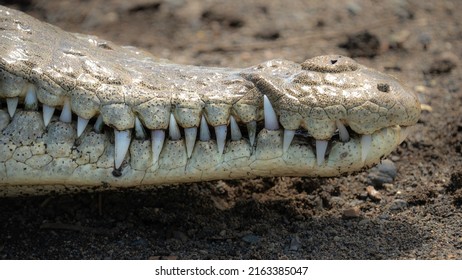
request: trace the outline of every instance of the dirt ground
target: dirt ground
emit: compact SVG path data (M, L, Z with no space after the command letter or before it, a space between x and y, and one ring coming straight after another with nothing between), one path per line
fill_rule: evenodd
M148 191L127 190L94 194L55 195L20 198L0 198L0 258L7 259L462 259L462 72L459 58L462 54L462 1L421 0L365 1L354 0L292 1L249 0L245 1L157 0L88 0L84 1L42 0L0 1L69 31L93 34L120 44L137 46L179 63L236 67L245 67L275 58L283 58L299 62L317 55L334 53L354 56L359 62L396 76L417 92L425 107L415 132L389 157L389 161L379 171L371 170L347 177L323 179L301 178L264 178L252 180L222 181L162 187Z

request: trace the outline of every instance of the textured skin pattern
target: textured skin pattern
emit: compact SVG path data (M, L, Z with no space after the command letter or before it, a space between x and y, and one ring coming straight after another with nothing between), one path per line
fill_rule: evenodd
M376 163L394 149L403 139L402 128L416 124L420 114L420 105L415 95L390 76L365 67L346 57L332 55L312 58L300 64L283 60L273 60L245 69L213 68L179 65L156 58L141 50L131 47L119 47L110 42L91 36L69 33L16 11L0 6L0 131L0 185L4 185L3 191L15 193L26 185L46 185L46 187L30 187L32 193L50 189L51 185L82 186L128 186L263 176L333 176L358 170ZM196 141L191 158L187 157L184 139L166 140L159 161L153 164L150 139L132 140L125 162L117 177L113 176L114 148L112 132L97 133L88 127L81 137L75 136L76 124L59 122L55 119L46 127L39 112L44 105L61 109L69 99L73 114L87 120L101 116L105 125L119 131L132 130L135 125L135 118L139 118L145 130L168 130L171 112L181 129L199 127L203 115L210 127L228 125L231 114L241 126L263 121L263 94L269 98L279 119L281 130L271 131L259 129L254 146L245 137L237 141L227 141L224 154L216 153L216 141ZM305 141L294 141L287 152L282 152L283 130L305 130ZM314 140L329 140L329 152L323 165L316 164L316 153L311 145ZM336 121L341 121L357 136L344 143L335 139L337 129ZM35 108L23 107L27 85L35 86L39 106ZM4 99L19 98L19 108L11 120L6 112ZM361 160L361 135L372 135L371 149L365 160Z

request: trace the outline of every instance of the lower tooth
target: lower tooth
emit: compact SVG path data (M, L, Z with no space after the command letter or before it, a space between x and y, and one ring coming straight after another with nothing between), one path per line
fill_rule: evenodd
M210 131L207 123L203 114L201 118L200 131L200 141L210 141L211 137L210 135Z
M193 127L189 128L185 128L185 133L186 147L188 158L190 158L192 154L196 140L197 134L197 127Z
M169 135L170 139L176 141L181 139L181 135L180 130L176 121L172 112L170 116L169 129Z
M70 101L69 98L65 98L63 108L60 116L60 120L61 122L70 123L72 120L72 114L70 105Z
M130 130L126 130L122 131L114 130L115 138L115 158L114 156L115 169L119 169L127 153L130 144L131 138L131 132Z
M43 119L45 127L48 126L49 122L50 122L55 110L55 108L44 104L43 107Z
M362 135L361 140L361 158L362 162L365 162L366 159L371 147L372 142L372 138L371 135Z
M291 143L293 139L295 134L295 130L292 130L284 129L283 150L283 152L286 152L290 146Z
M339 137L342 142L348 142L349 140L349 135L348 131L345 126L341 121L337 120L336 119L336 124L339 131Z
M153 160L153 164L154 164L158 161L165 139L165 131L163 130L152 130L151 133L152 148Z
M102 115L99 115L94 125L94 129L96 133L102 133L104 125L103 120L103 119Z
M325 156L328 144L328 141L324 140L316 140L316 154L318 167L319 166L323 164L325 160Z
M8 98L6 99L8 112L11 118L13 118L14 114L15 114L18 103L18 97L13 97L15 98Z
M215 127L215 132L217 140L218 153L221 154L223 154L226 138L227 132L227 125L220 125Z
M24 105L26 110L37 110L38 108L38 104L37 95L35 89L35 87L31 84L30 84L27 89L26 98L25 96Z
M230 120L231 134L231 140L233 141L237 141L241 140L242 136L241 132L240 131L239 127L234 117L232 116L230 116Z
M135 119L135 138L138 140L145 140L147 138L145 130L141 122L137 116Z
M89 121L89 119L86 119L79 116L78 118L77 127L77 137L80 137L81 135L84 131Z
M248 123L247 124L248 135L249 137L250 144L253 148L253 146L255 142L256 135L257 125L256 121L252 121Z

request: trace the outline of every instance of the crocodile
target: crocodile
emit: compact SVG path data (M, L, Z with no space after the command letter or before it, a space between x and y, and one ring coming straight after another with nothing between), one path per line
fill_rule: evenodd
M395 78L364 66L350 58L339 55L318 56L299 63L278 59L241 69L179 65L164 59L157 58L138 48L118 45L98 37L68 32L15 10L0 6L0 196L29 194L36 195L53 191L60 192L154 186L164 184L251 178L262 176L306 176L321 177L338 176L359 171L378 163L403 141L420 116L420 104L415 94Z

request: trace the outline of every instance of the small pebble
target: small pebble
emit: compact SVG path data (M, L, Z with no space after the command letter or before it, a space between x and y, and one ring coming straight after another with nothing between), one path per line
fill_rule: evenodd
M355 218L360 217L361 212L359 207L355 206L344 210L343 213L343 217L346 218Z
M333 206L343 206L345 203L344 199L340 197L336 196L332 196L330 200L330 204Z
M402 210L406 208L408 204L407 201L406 201L402 199L396 199L392 201L390 206L389 209L393 211L395 211Z
M369 185L371 186L367 186L366 189L368 195L372 200L376 201L380 201L382 198L382 196L380 192L376 190L373 186Z
M383 184L390 183L392 183L397 174L397 169L393 161L389 160L390 159L385 159L378 165L370 170L368 177L369 183L375 187L379 188L383 186Z

